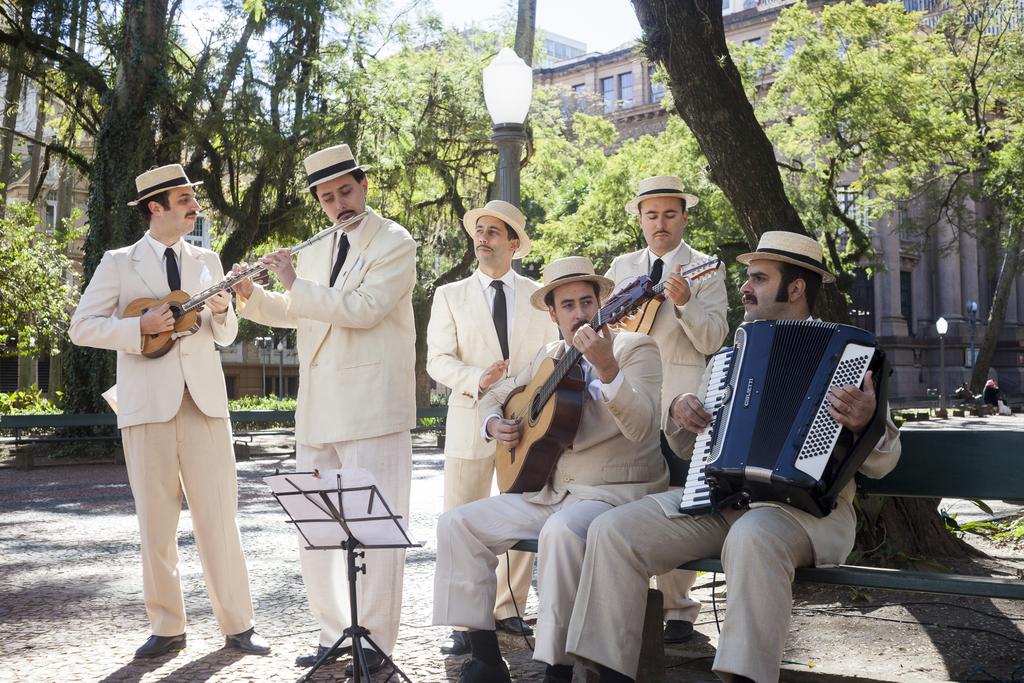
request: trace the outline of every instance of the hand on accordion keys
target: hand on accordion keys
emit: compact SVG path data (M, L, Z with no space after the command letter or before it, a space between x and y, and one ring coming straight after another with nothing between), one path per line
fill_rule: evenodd
M850 384L840 387L836 386L830 389L827 397L830 404L829 413L834 420L858 436L868 424L874 414L876 406L876 398L874 386L872 379L873 371L867 371L860 389Z
M670 415L674 422L681 428L700 435L707 428L712 417L705 409L699 398L693 392L679 396L674 399L670 407Z

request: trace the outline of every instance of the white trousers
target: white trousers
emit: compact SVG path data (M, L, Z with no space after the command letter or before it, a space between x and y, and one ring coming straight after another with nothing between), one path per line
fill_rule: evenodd
M667 518L658 502L645 498L602 515L591 525L580 582L567 639L567 650L593 669L597 663L634 678L637 671L649 578L690 560L722 557L728 588L727 609L712 670L726 683L732 683L740 675L761 683L776 683L791 616L794 568L813 564L810 539L792 516L777 508L761 507L740 514L730 526L725 515Z
M230 427L227 418L212 418L199 411L186 389L179 412L169 422L135 425L122 430L127 468L140 528L143 572L143 596L153 635L172 636L186 632L186 616L178 566L177 533L183 494L187 497L196 545L213 611L223 635L239 634L255 625L246 565L236 518L237 504L237 481Z
M383 492L408 524L409 516L412 457L411 434L406 431L378 437L327 444L319 448L297 443L296 462L297 471L324 470L344 468L362 468L372 472ZM372 639L387 654L391 653L397 640L401 610L405 549L368 549L360 561L365 563L366 572L357 576L357 603L359 623L370 630ZM351 624L347 560L346 552L342 550L307 550L300 534L298 538L300 561L303 579L312 614L321 628L319 645L332 646Z
M534 658L547 664L570 664L574 661L565 652L566 636L587 539L588 528L594 519L612 507L609 503L581 499L569 494L557 505L543 505L526 502L520 494L503 494L459 507L443 514L438 521L438 541L434 593L434 624L492 631L495 627L492 609L495 601L497 556L520 540L537 540L539 609Z
M495 467L495 455L488 458L476 459L445 458L444 471L444 512L471 502L489 497L491 493ZM516 616L524 617L526 603L533 576L534 554L517 551L509 551L507 560L505 554L500 555L496 573L497 579L497 590L494 611L494 619L505 619ZM508 591L511 583L512 591Z

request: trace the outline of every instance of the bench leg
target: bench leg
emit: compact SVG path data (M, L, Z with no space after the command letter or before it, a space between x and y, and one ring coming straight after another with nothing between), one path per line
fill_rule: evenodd
M34 456L31 451L17 450L15 453L15 470L30 470L34 469Z
M663 613L663 594L658 589L649 589L643 628L639 665L635 683L647 683L664 680L665 662L665 653ZM574 667L573 683L597 683L599 677L597 673L586 669L577 663Z
M235 442L234 447L235 461L246 461L250 460L251 448L249 443Z

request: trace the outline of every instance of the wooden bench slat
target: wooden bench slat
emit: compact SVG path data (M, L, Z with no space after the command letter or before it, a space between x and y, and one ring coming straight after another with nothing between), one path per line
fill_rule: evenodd
M117 425L117 416L112 413L74 413L70 414L1 415L0 417L0 428L9 429L54 428L93 426Z

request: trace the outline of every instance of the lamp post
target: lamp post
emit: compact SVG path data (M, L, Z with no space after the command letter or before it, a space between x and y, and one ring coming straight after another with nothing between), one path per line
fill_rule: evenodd
M285 339L282 337L277 346L279 353L279 371L278 398L284 398L286 394L284 387L283 376L283 364L285 348Z
M948 322L941 316L936 322L936 329L940 337L940 417L946 417L946 402L945 367L944 342L944 336L948 329Z
M978 305L976 301L969 301L967 304L968 322L971 344L971 353L970 357L971 375L972 381L974 372L975 360L975 334Z
M498 148L498 162L496 178L498 189L498 198L519 208L521 204L520 195L520 163L523 148L527 140L524 124L532 99L533 71L511 48L503 48L483 71L483 86L486 105L493 122L492 140ZM518 259L514 265L517 272L522 269Z
M265 373L266 358L264 354L264 349L269 349L272 341L270 337L258 337L255 339L261 361L262 373L262 395L266 398L266 371Z

